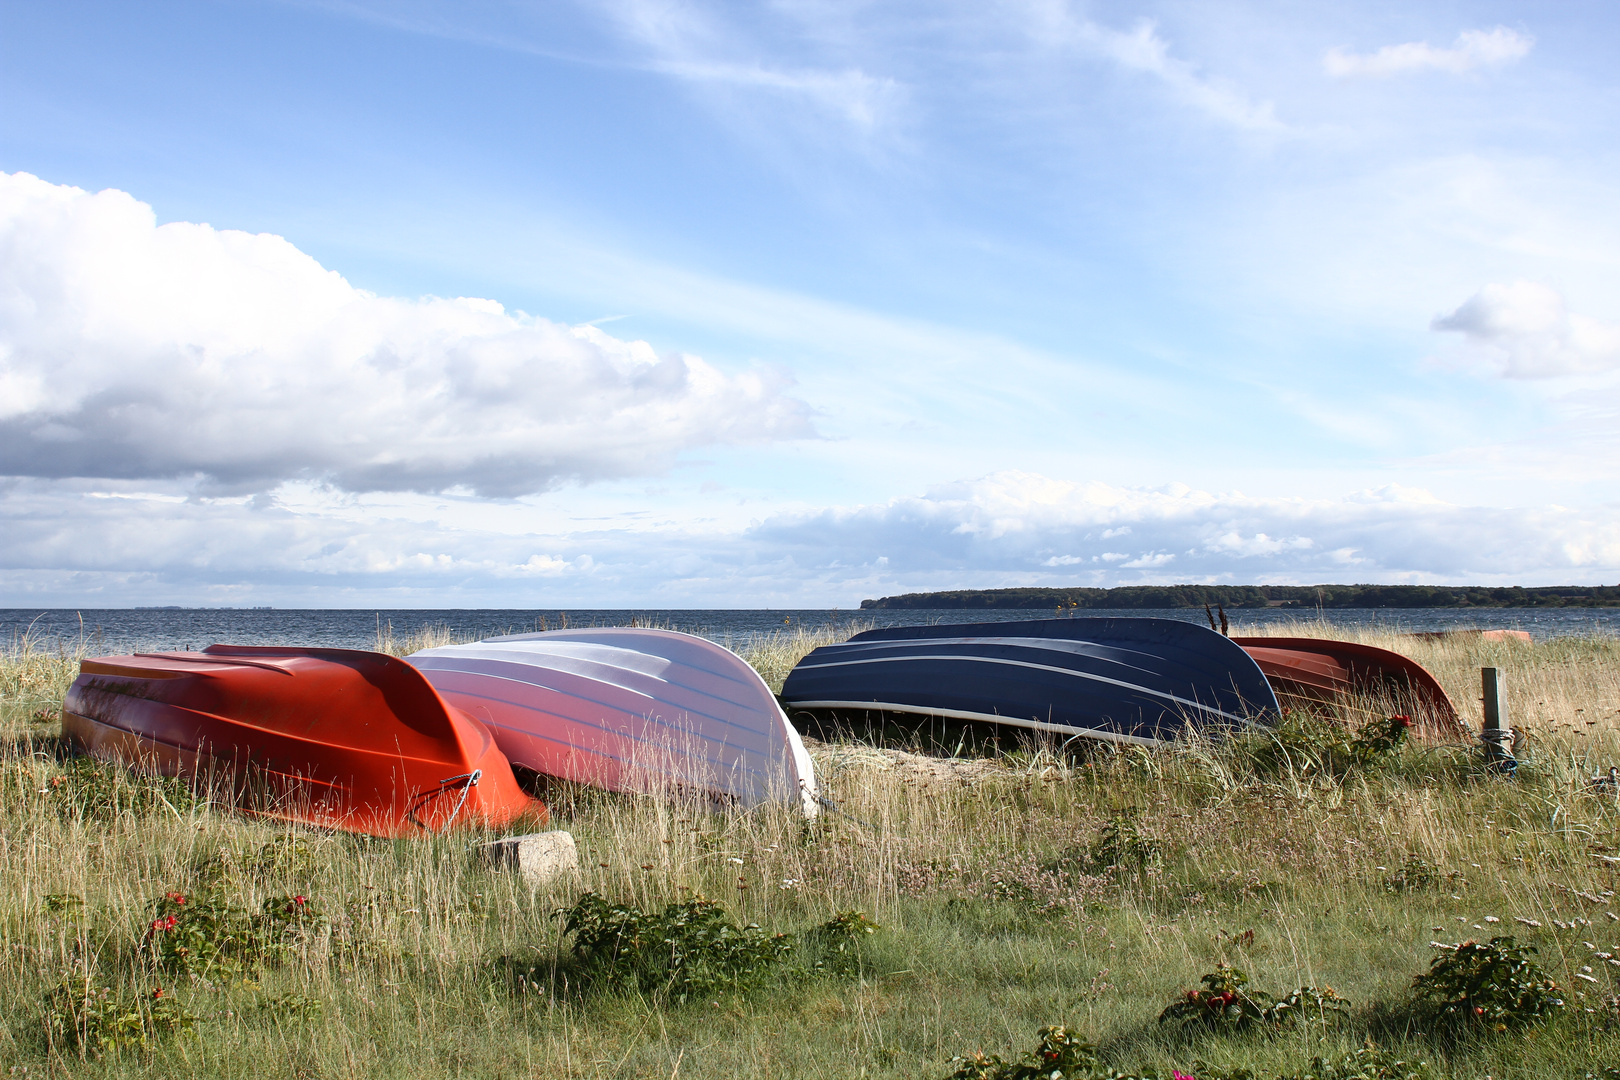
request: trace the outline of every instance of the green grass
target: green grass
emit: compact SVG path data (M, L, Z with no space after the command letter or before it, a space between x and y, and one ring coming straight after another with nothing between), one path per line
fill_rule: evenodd
M1477 667L1491 662L1508 672L1508 704L1531 749L1516 782L1481 774L1466 749L1415 744L1375 771L1344 777L1258 771L1243 746L1187 745L1064 761L1038 746L953 775L831 745L815 751L826 791L842 809L809 826L783 811L725 814L578 789L553 793L554 824L575 834L584 865L580 878L536 893L472 857L477 831L412 841L380 841L252 821L160 781L66 766L54 723L34 717L61 692L63 663L25 653L0 666L5 744L0 751L0 1064L27 1076L908 1077L945 1078L952 1057L982 1050L1010 1058L1036 1044L1038 1027L1063 1023L1099 1045L1105 1063L1124 1069L1190 1070L1194 1059L1270 1077L1375 1041L1454 1077L1582 1077L1620 1063L1615 968L1595 953L1620 953L1616 874L1620 805L1586 780L1620 760L1620 647L1610 640L1565 640L1544 645L1367 641L1397 645L1429 666L1477 724ZM649 911L700 894L772 932L798 934L852 908L878 922L853 976L813 975L789 966L752 989L682 1005L627 992L583 995L564 986L569 956L555 912L588 891ZM1572 1004L1557 1020L1521 1035L1454 1037L1404 1027L1396 1010L1441 943L1503 934L1533 946ZM159 897L201 888L253 913L270 897L306 894L326 919L262 961L189 976L155 968L143 940ZM1300 985L1330 986L1354 1004L1343 1027L1220 1035L1157 1024L1159 1011L1222 962L1245 969L1254 985L1281 995ZM46 1036L50 990L73 974L140 1003L157 987L195 1019L192 1028L97 1057ZM1144 843L1122 869L1096 859L1107 824L1122 818ZM778 680L799 647L783 637L759 666Z

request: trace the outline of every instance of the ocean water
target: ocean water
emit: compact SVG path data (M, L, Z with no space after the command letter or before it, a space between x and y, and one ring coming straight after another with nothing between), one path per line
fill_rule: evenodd
M199 649L213 643L375 648L381 632L389 628L397 639L425 627L444 626L459 635L483 637L573 626L650 625L694 633L734 648L777 631L835 627L852 629L965 622L997 622L1052 617L1045 609L719 610L533 610L527 609L325 610L209 609L0 609L0 649L31 638L38 647L76 649L81 641L90 653L105 655L142 651ZM1523 629L1540 641L1559 636L1620 635L1620 608L1516 609L1445 609L1330 609L1321 614L1328 623L1352 627L1371 625L1403 633L1460 629ZM1274 624L1316 620L1317 611L1245 609L1227 612L1235 634ZM1074 617L1159 617L1205 624L1202 608L1116 610L1089 609Z

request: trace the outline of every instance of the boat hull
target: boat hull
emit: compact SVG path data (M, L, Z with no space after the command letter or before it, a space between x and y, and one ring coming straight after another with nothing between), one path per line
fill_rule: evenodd
M1441 685L1423 666L1399 653L1369 645L1318 638L1244 636L1231 639L1252 656L1271 682L1281 701L1294 703L1331 702L1342 704L1354 696L1384 697L1392 709L1410 715L1419 731L1430 736L1456 736L1466 732L1461 717Z
M87 753L165 774L201 777L229 792L250 813L373 835L402 837L466 822L502 826L524 816L544 820L545 808L523 792L487 729L448 706L415 670L395 657L350 650L213 646L199 653L144 654L87 659L64 701L63 733Z
M795 709L898 712L1008 725L1065 735L1122 743L1153 744L1173 738L1190 728L1229 728L1274 718L1279 709L1271 687L1252 659L1223 636L1189 623L1161 619L1077 618L878 629L857 635L846 642L815 649L794 668L784 684L783 700Z
M729 805L792 804L813 815L816 810L814 769L802 740L759 675L743 659L706 639L670 631L635 628L591 628L499 637L476 643L423 650L407 658L449 702L482 721L514 764L541 773L611 790L685 793Z

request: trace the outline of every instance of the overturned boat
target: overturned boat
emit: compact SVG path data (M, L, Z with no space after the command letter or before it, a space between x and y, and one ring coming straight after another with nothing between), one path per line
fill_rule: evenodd
M765 803L783 803L816 813L814 769L801 738L758 673L737 655L706 639L672 631L636 628L589 628L497 637L480 642L427 649L406 657L449 702L485 723L513 764L535 772L613 790L686 794L723 804L750 807Z
M1379 699L1377 704L1412 717L1419 731L1436 736L1461 736L1465 729L1459 713L1441 685L1423 665L1394 651L1359 643L1316 638L1241 636L1230 639L1252 656L1274 688L1280 700L1292 704L1306 705L1316 702L1348 703L1356 697Z
M192 775L219 782L255 814L380 836L407 836L461 822L503 826L525 815L544 820L545 807L523 792L487 728L447 704L419 672L401 660L378 653L338 649L215 645L200 652L138 654L86 659L62 706L64 734L88 754L163 773Z
M1224 636L1188 622L1146 618L1076 618L877 629L813 651L788 674L782 697L794 709L904 713L1007 725L1057 734L1122 743L1153 744L1191 729L1230 728L1275 718L1279 710L1273 690L1252 657Z

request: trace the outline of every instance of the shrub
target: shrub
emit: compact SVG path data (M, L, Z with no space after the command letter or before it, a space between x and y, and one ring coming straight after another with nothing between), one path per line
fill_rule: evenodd
M1261 1080L1252 1070L1242 1067L1226 1068L1195 1060L1191 1075L1174 1069L1168 1078L1152 1069L1124 1071L1099 1067L1096 1048L1059 1025L1040 1029L1041 1042L1037 1049L1013 1061L979 1053L967 1058L957 1057L951 1062L958 1067L948 1080ZM1329 1062L1316 1056L1307 1068L1279 1076L1276 1080L1428 1080L1431 1074L1427 1062L1406 1060L1395 1054L1369 1046Z
M1278 1080L1428 1080L1431 1074L1425 1061L1409 1061L1391 1052L1368 1046L1330 1062L1319 1057L1313 1058L1309 1067L1296 1073L1282 1075ZM1200 1062L1194 1069L1201 1080L1206 1078Z
M1203 989L1185 991L1183 998L1170 1004L1159 1015L1159 1022L1222 1031L1240 1031L1258 1026L1279 1027L1301 1020L1325 1021L1343 1016L1348 1003L1331 988L1301 987L1281 998L1249 988L1247 973L1227 965L1220 965L1215 971L1202 976Z
M858 973L861 965L861 947L867 937L881 928L859 911L844 911L803 934L803 945L810 969L815 972L848 976Z
M720 904L700 898L669 904L661 913L647 913L633 907L612 904L594 892L585 894L574 906L557 912L564 920L564 932L573 934L572 953L589 985L630 989L680 1002L722 991L747 989L791 954L792 942L785 934L769 935L755 924L737 926Z
M1432 888L1438 884L1441 876L1439 868L1414 854L1410 854L1405 859L1400 868L1383 880L1386 891L1394 893L1403 893Z
M1470 940L1453 946L1441 946L1428 971L1413 977L1413 1011L1417 1018L1461 1028L1481 1028L1502 1032L1546 1021L1565 1006L1562 989L1529 957L1538 950L1529 946L1516 946L1513 936L1494 938L1483 944Z
M62 1042L85 1054L98 1056L112 1050L131 1048L147 1049L161 1038L192 1030L196 1018L170 997L164 988L156 987L142 999L96 984L88 977L74 976L65 979L48 993L45 1000L45 1019L48 1037L53 1043Z
M310 1021L318 1019L323 1015L325 1004L322 999L296 994L285 994L260 1001L258 1005L259 1010L277 1021Z
M1159 846L1153 839L1142 834L1133 820L1123 816L1114 816L1104 825L1089 854L1093 869L1119 868L1139 870L1157 862L1160 856Z
M1039 1029L1040 1044L1033 1052L1027 1052L1015 1061L1007 1061L995 1055L975 1054L970 1057L953 1059L952 1064L958 1066L949 1080L1088 1080L1096 1074L1097 1058L1095 1045L1081 1039L1064 1027L1055 1025Z
M303 896L277 896L266 899L257 917L210 890L188 895L171 891L154 903L154 917L149 923L143 945L160 968L190 973L230 972L268 961L325 920L313 903Z
M44 899L45 908L48 912L66 917L83 915L85 907L85 900L76 893L47 894Z
M150 921L143 944L160 968L190 973L235 969L252 949L254 941L252 920L245 911L214 893L199 893L188 896L179 892L170 892L154 904L154 918Z
M1354 772L1367 771L1382 765L1403 746L1413 724L1408 716L1398 715L1367 723L1352 735L1346 724L1305 710L1287 709L1274 727L1234 743L1260 773L1268 775L1289 771L1302 774L1320 773L1341 779Z

